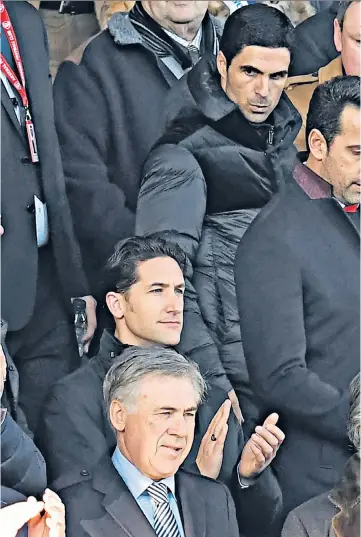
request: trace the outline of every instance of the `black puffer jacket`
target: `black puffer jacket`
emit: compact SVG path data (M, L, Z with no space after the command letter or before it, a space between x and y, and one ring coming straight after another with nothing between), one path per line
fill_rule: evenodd
M227 390L236 389L245 417L257 418L248 383L248 375L242 348L233 274L233 265L238 242L258 212L268 201L277 188L277 183L283 180L284 168L291 166L295 153L293 142L301 124L298 113L284 94L274 112L272 124L255 125L248 122L234 103L227 98L220 85L215 60L205 56L170 92L168 110L169 126L146 162L137 206L136 233L141 234L148 232L166 231L169 238L180 245L189 256L193 269L188 275L185 303L184 328L179 350L194 359L212 381Z

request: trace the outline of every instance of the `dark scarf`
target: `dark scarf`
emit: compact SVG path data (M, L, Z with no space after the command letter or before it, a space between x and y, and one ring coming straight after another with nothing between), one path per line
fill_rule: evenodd
M191 55L187 49L172 39L162 28L159 24L146 13L140 2L136 2L135 5L129 14L130 20L144 41L145 45L160 58L171 56L175 58L184 70L191 68L193 64ZM203 22L201 47L200 48L200 57L207 52L218 52L218 40L215 28L208 13L207 13Z

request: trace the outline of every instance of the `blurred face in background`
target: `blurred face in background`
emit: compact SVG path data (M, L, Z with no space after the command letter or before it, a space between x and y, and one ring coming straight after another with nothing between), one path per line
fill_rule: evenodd
M217 58L217 65L221 80L222 87L229 99L236 103L245 117L252 123L264 123L278 104L286 83L291 57L288 48L271 48L255 46L246 46L228 65L225 56L220 51Z
M149 15L164 28L186 39L188 35L190 41L194 38L198 30L201 25L206 12L208 8L208 2L203 0L199 1L189 0L178 1L164 0L149 0L147 1L142 1L142 6Z
M337 19L335 19L334 26L334 40L336 48L341 54L342 62L345 72L345 74L350 75L360 76L360 36L361 32L360 28L361 6L361 2L353 2L346 11L342 29Z

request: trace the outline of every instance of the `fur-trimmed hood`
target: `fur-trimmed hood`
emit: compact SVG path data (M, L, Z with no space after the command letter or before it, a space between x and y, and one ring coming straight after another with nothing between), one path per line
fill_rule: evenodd
M360 537L360 457L356 454L349 459L346 466L344 475L341 481L330 493L329 498L334 505L340 509L339 513L333 517L332 524L336 537Z

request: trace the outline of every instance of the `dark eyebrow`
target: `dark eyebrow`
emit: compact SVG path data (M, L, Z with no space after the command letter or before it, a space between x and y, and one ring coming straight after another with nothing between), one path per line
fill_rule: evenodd
M288 75L288 71L284 70L282 71L281 71L273 73L270 74L271 78L273 76L279 76L284 77Z
M258 74L264 74L264 73L255 67L251 65L243 65L242 67L241 65L241 70L249 70L254 72Z
M148 286L149 289L153 287L169 288L169 284L164 283L160 282L154 282ZM179 288L185 288L185 283L184 284L183 282L178 284L174 287Z
M242 70L249 70L255 72L255 73L263 75L264 73L260 70L253 66L249 65L240 66ZM288 71L286 70L285 70L269 74L270 77L278 76L282 76L283 77L288 75Z

